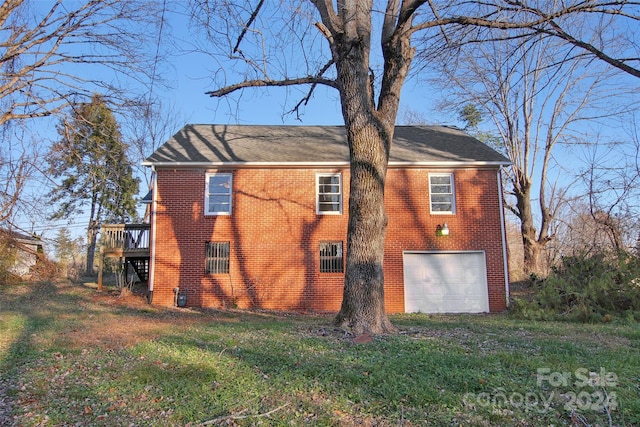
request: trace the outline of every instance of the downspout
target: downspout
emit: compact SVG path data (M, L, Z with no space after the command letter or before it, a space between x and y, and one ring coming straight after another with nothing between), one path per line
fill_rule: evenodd
M155 166L152 165L152 181L151 185L152 197L151 209L149 223L150 221L150 241L149 245L150 253L149 272L148 301L151 305L153 302L154 280L156 249L155 250L156 235L156 228L157 188L157 183Z
M509 280L508 259L506 229L504 210L504 197L502 181L501 177L502 167L500 167L497 172L497 176L498 184L500 213L501 227L501 232L504 270L505 284L506 306L508 309L510 301Z

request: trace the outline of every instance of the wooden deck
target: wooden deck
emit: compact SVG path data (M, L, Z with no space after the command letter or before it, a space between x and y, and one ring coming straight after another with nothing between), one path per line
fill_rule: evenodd
M150 224L103 224L101 227L101 249L104 255L108 257L140 257L149 256L150 240Z
M133 268L141 281L147 281L149 273L150 243L150 224L103 224L101 227L100 250L98 278L98 290L102 291L103 273L103 258L108 257L115 257L120 258L124 265L130 264Z

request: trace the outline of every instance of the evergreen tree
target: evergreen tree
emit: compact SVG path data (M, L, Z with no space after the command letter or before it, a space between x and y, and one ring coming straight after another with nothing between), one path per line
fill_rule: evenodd
M72 272L75 273L78 271L79 261L84 244L81 237L72 238L69 229L65 228L60 228L53 242L55 257L59 265L65 269L67 276Z
M49 158L49 169L52 177L61 179L60 183L51 193L51 200L59 205L52 219L68 218L85 213L85 209L89 207L89 221L87 229L87 273L93 273L93 268L96 243L100 225L103 221L126 222L136 218L135 201L134 197L138 190L139 180L134 177L132 165L127 155L127 146L123 141L116 119L102 97L96 94L92 97L91 102L77 105L72 112L72 118L68 121L62 120L57 129L61 139L53 144Z

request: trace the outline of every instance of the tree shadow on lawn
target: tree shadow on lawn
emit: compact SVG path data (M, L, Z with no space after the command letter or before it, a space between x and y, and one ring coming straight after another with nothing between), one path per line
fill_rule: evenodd
M77 350L97 347L107 349L117 349L134 345L141 341L154 338L169 328L175 329L213 320L212 314L190 309L159 308L147 304L142 294L135 294L120 298L116 289L106 287L104 292L96 292L91 283L49 282L11 286L0 286L2 301L0 308L0 319L7 324L8 337L3 340L0 356L0 367L11 362L15 363L31 352ZM234 316L215 312L215 321L234 321Z
M543 367L573 371L579 367L596 368L603 363L610 369L619 370L618 366L606 364L609 344L593 343L594 327L579 334L580 324L567 329L554 324L539 331L526 331L515 322L479 325L470 321L430 321L425 327L412 326L399 335L376 337L371 344L358 345L343 331L330 327L312 328L308 322L282 328L268 324L251 324L244 328L233 325L202 325L197 334L178 332L167 334L157 343L156 353L163 363L153 368L168 388L177 376L195 382L216 396L233 396L225 400L218 398L199 404L201 421L208 414L213 418L238 413L266 413L287 403L274 417L285 424L292 419L297 410L308 422L331 424L366 424L366 419L378 425L396 424L400 420L449 424L454 421L467 425L524 425L569 423L571 414L563 409L566 402L559 392L554 395L561 400L551 402L556 409L545 414L542 406L527 409L507 401L501 406L486 405L476 397L485 395L498 399L503 396L518 398L525 395L548 399L551 391L536 384L536 369ZM627 409L624 415L617 413L618 419L627 420L633 410ZM604 414L588 413L592 418L605 419ZM627 386L625 380L618 389L621 396ZM532 414L536 411L534 424L526 424ZM477 398L469 404L464 400L469 396ZM575 331L578 341L573 343L570 338ZM238 377L229 378L229 371ZM595 347L586 347L587 341Z
M186 360L177 359L173 369L168 369L162 357L138 356L147 350L136 347L159 340L166 343L173 335L190 336L192 330L211 325L234 324L229 334L253 329L257 323L263 322L282 330L279 325L287 325L293 314L285 316L280 314L153 307L147 304L143 295L135 294L121 299L114 288L106 287L102 293L97 292L93 283L58 282L0 286L0 413L0 425L21 425L22 420L31 425L50 422L55 424L100 423L108 407L119 408L108 413L112 422L118 410L127 420L136 420L136 415L125 416L137 406L144 406L147 413L155 411L170 414L174 409L164 408L169 400L163 390L176 391L176 374L183 382L191 380L201 394L201 383L205 378L196 370L197 376L189 377L194 371ZM125 395L134 396L124 407L116 401L120 388ZM195 403L176 405L188 413L193 413ZM196 349L205 344L197 339L187 343ZM201 407L201 413L209 413L207 407ZM12 409L18 409L15 419L11 413ZM209 398L200 403L214 404ZM155 421L161 423L163 419L159 414ZM142 385L146 377L150 383ZM121 372L112 372L117 366ZM105 383L110 384L104 392Z
M93 387L83 385L83 381L98 374L90 369L101 369L85 359L96 352L119 352L145 341L152 340L165 333L167 329L181 330L199 322L222 321L234 321L233 317L221 315L216 317L192 310L156 308L145 303L143 295L132 295L120 299L114 289L107 288L101 293L96 292L92 284L76 283L62 281L0 286L0 425L12 425L11 410L19 407L24 420L34 419L29 423L47 422L37 417L55 410L55 403L49 402L53 394L66 401L73 395L80 395L79 400L88 402L99 400L93 392ZM96 419L83 416L95 415L91 409L79 407L66 408L77 413L83 423L91 423ZM28 408L34 408L34 413L28 413ZM60 368L69 371L60 373Z

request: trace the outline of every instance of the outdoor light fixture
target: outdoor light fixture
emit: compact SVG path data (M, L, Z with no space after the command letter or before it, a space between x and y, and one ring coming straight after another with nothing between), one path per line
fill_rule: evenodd
M439 236L448 236L449 234L449 228L446 222L442 225L438 225L436 228L436 235Z

